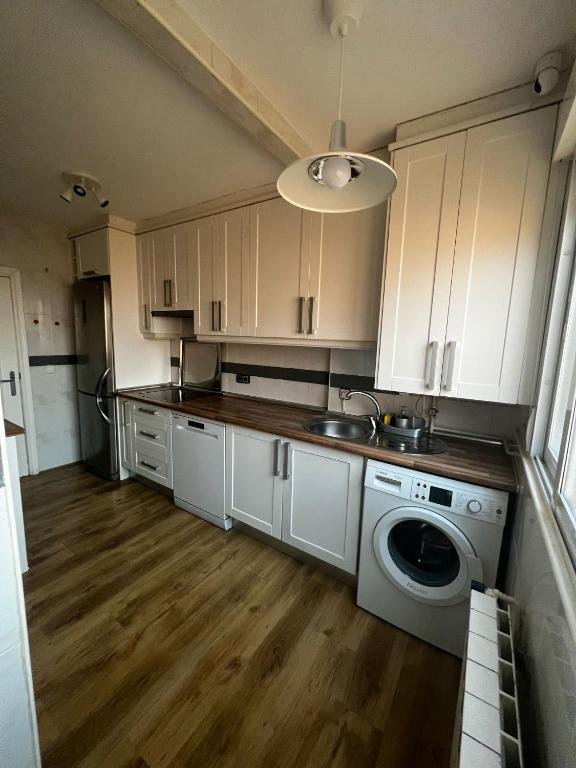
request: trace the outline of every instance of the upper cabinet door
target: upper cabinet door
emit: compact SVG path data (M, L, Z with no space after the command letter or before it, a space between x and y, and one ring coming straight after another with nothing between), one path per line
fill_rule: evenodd
M195 305L194 324L196 333L206 335L217 331L216 300L216 257L218 245L217 240L217 217L208 217L187 223L187 248L189 261L194 275L193 279L195 291Z
M139 303L139 325L141 333L148 334L152 332L152 318L151 314L153 271L153 237L152 233L147 233L138 236L137 241L138 257L137 264Z
M309 268L306 258L302 259L302 210L286 202L280 197L251 206L250 213L250 334L259 337L303 338L306 332L304 304L308 294Z
M172 256L174 279L172 300L174 309L185 310L194 310L194 295L193 262L188 253L187 232L187 224L181 224L168 228L168 235L170 239Z
M82 235L74 239L76 262L77 279L81 279L99 276L110 275L109 260L108 229L104 228L99 230Z
M465 133L459 133L399 150L394 155L394 167L398 176L397 191L391 196L376 381L376 388L422 394L439 394L440 382L455 244L465 142Z
M362 211L343 214L320 214L305 212L304 218L310 221L310 283L306 319L306 331L311 338L344 341L375 341L377 337L380 291L386 219L386 204Z
M153 250L152 261L153 266L151 287L152 299L152 310L164 310L173 308L174 288L174 262L173 244L168 229L162 229L152 233Z
M216 309L218 328L219 332L230 335L245 336L249 334L248 302L249 292L249 243L250 211L248 206L220 214L216 218L218 243L215 282L215 299L218 303Z
M453 281L447 332L442 394L466 398L514 403L518 401L526 343L533 288L550 165L557 110L554 106L512 117L468 130L455 256Z

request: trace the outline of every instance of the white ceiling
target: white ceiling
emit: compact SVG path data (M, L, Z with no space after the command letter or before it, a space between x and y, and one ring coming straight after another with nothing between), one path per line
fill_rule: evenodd
M130 219L139 219L275 180L282 166L184 81L144 45L92 0L0 0L0 67L2 71L2 95L0 186L4 208L46 217L67 226L88 221L103 212L91 197L68 204L59 199L61 171L80 170L98 176L111 203L106 211Z
M348 124L348 144L359 150L374 149L390 142L393 127L400 122L531 81L536 60L550 49L564 48L576 34L576 0L365 0L365 13L358 32L352 32L346 43L344 98L344 116ZM176 0L275 104L317 151L328 145L330 123L336 118L339 44L331 37L322 14L322 0ZM576 49L572 48L567 57L567 67Z
M46 217L67 226L89 220L101 212L94 200L66 204L58 198L62 170L83 170L99 177L111 202L109 212L131 219L139 219L275 180L282 167L92 0L0 0L0 65L3 69L0 180L4 208ZM396 123L529 81L537 58L549 49L564 48L570 66L576 23L575 0L367 0L362 28L347 41L344 104L351 148L371 149L388 142ZM338 46L326 30L319 0L177 0L270 98L308 142L318 150L327 144L329 125L336 115Z

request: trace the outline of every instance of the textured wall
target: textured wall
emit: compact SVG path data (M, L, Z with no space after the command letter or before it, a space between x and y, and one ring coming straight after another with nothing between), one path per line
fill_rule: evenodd
M508 567L507 590L520 601L520 646L523 663L522 686L524 690L522 720L525 743L525 768L573 768L576 764L576 638L572 638L566 621L557 585L549 560L532 500L527 490L522 490L514 524Z
M20 269L29 357L49 356L55 360L53 365L34 365L30 368L34 405L40 471L79 460L78 421L75 390L75 366L66 361L66 356L75 353L71 286L73 278L69 244L64 231L37 219L19 215L3 214L0 218L0 265Z

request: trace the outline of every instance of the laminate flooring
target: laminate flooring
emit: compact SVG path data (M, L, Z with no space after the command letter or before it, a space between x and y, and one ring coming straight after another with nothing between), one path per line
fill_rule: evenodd
M130 479L122 483L102 481L74 464L22 480L22 489L30 569L24 578L34 681L44 768L297 768L418 768L447 768L460 673L459 661L357 608L353 588L239 531L223 531L173 506L168 498Z

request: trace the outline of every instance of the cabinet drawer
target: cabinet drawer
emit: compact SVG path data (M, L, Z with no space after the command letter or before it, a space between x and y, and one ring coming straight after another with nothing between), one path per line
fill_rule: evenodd
M150 451L143 451L137 443L134 448L134 472L155 481L156 482L167 487L172 488L172 463L150 455Z
M170 421L170 411L146 403L134 402L134 415L137 428L141 423L145 429L146 426L166 430L168 429Z
M168 451L165 445L157 444L147 439L136 436L134 439L135 450L142 452L142 454L147 456L152 459L161 461L165 463L171 460L171 455Z
M167 429L163 427L158 427L143 420L136 420L134 427L134 435L135 439L143 444L147 444L151 446L161 446L165 449L169 449L169 433Z

